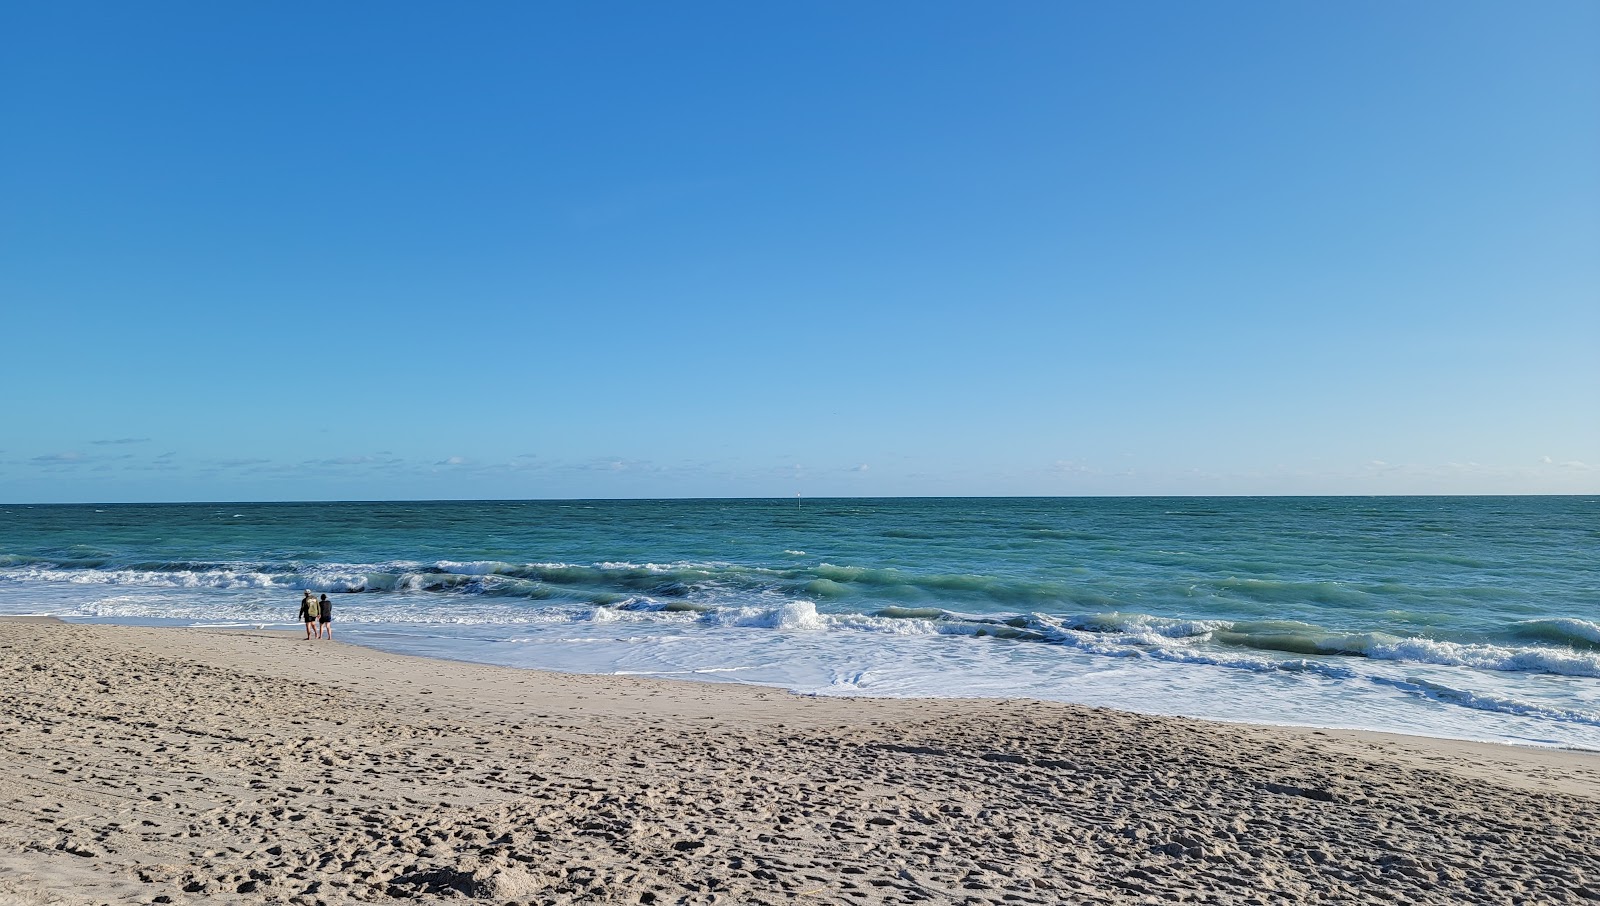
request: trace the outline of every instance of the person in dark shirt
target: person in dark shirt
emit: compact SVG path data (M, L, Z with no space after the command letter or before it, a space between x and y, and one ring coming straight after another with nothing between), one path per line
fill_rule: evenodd
M318 636L332 640L331 613L331 603L326 594L322 594L318 603Z

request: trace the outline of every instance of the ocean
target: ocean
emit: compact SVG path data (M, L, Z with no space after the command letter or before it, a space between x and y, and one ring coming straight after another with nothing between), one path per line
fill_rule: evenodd
M339 640L405 653L547 670L763 684L815 695L1019 697L1224 720L1382 730L1431 736L1600 749L1600 497L1032 498L262 503L135 505L0 505L0 614L49 614L75 622L293 629L301 588L330 594Z

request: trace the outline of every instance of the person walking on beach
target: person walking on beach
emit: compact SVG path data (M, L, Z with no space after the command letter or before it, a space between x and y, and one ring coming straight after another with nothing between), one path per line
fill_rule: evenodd
M326 594L321 594L318 603L318 635L327 639L332 640L331 613L331 603Z
M313 598L309 591L305 591L301 603L299 617L305 623L306 631L306 641L311 639L314 631L317 631L317 624L319 609L317 600Z

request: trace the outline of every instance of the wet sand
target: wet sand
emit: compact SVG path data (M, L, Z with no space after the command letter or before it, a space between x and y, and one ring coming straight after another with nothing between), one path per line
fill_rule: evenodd
M89 626L16 619L0 622L0 903L332 903L471 898L493 903L1461 903L1577 903L1600 899L1600 755L1374 734L1221 724L1037 702L809 698L753 687L552 674L398 656L335 642L306 642L291 633Z

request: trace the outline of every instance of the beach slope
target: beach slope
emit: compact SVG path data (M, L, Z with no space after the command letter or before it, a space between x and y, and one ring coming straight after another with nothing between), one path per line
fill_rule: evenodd
M1226 725L1035 702L805 698L755 687L561 675L411 658L281 633L68 625L39 619L0 622L0 903L334 903L469 897L495 903L1130 903L1134 902L1577 903L1600 897L1600 756L1359 733Z

